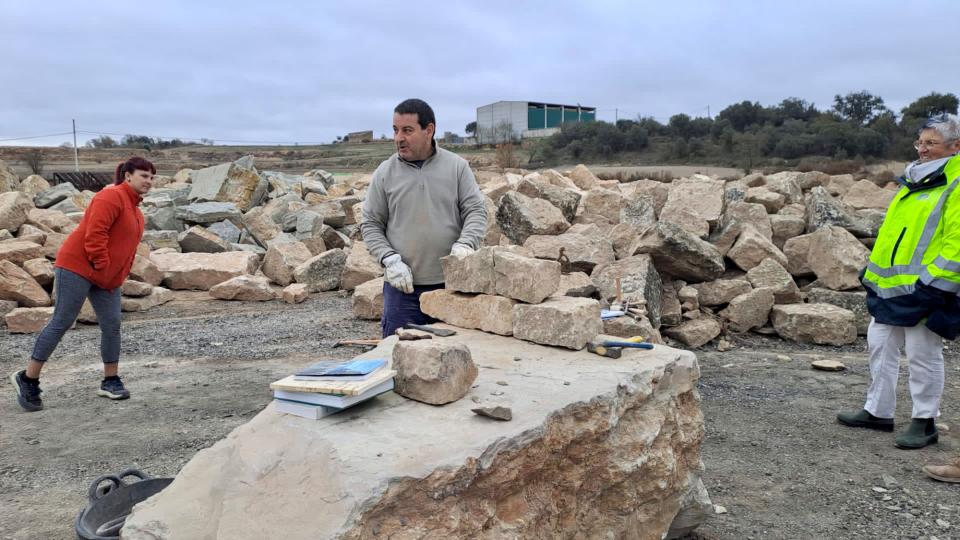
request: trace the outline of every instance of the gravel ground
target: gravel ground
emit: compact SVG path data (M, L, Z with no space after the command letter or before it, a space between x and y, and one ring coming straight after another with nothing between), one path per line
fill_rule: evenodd
M146 313L125 315L122 372L134 398L116 403L95 396L99 375L97 327L82 326L68 333L43 376L45 411L31 414L20 412L8 383L0 393L0 539L72 539L75 514L85 505L88 484L100 475L135 467L155 476L172 476L200 449L208 447L260 411L272 399L267 384L318 356L348 359L362 350L354 347L331 348L337 339L377 337L380 326L352 318L349 299L335 293L315 295L303 304L210 302L206 293L177 293L177 300ZM701 391L706 424L704 479L715 504L725 507L727 513L714 515L695 535L701 539L818 538L960 538L960 486L928 481L919 466L960 454L956 403L960 400L960 362L955 351L949 349L942 423L957 427L932 448L909 452L893 448L893 435L841 427L833 421L837 410L861 406L868 378L864 341L845 348L800 346L753 334L735 340L737 348L723 353L710 349L697 352L702 367ZM0 375L20 368L35 336L11 335L0 329ZM850 369L840 373L812 372L808 363L816 356L841 359ZM908 422L909 404L903 372L899 423Z

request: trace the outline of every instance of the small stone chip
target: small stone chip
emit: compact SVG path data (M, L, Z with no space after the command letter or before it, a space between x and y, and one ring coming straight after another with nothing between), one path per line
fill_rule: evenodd
M949 528L952 526L949 522L942 519L937 519L936 521L937 525L944 529Z
M846 369L846 366L842 363L838 361L834 360L816 360L811 363L811 368L824 371L842 371Z
M478 415L483 416L502 421L508 421L512 420L512 410L510 407L503 405L496 405L488 404L487 405L483 405L471 409L471 411Z
M791 361L792 359L791 357L783 354L778 354L777 353L776 358L778 361L787 362Z
M871 488L874 492L881 493L887 493L888 491L887 489L877 486L875 486Z
M720 505L714 505L714 510L715 514L725 514L728 512L727 510L724 506Z

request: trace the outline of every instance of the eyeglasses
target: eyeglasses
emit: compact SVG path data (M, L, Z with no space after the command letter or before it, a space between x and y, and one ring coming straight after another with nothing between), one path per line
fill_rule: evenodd
M928 148L932 148L945 143L942 141L915 141L913 145L916 150L918 150L922 147Z

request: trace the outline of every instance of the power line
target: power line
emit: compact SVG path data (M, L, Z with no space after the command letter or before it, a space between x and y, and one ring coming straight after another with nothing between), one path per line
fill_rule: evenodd
M162 135L142 135L155 138L168 140L177 139L184 141L192 141L213 140L217 142L232 143L258 144L277 145L289 145L293 144L308 145L317 145L328 144L328 142L302 141L274 141L252 140L236 140L205 137L168 136ZM96 135L107 135L123 137L129 135L137 135L139 134L122 133L94 130L78 130L78 133L82 133Z
M37 139L59 136L68 135L72 134L72 132L63 132L61 133L56 133L44 135L29 136L0 139L0 142Z

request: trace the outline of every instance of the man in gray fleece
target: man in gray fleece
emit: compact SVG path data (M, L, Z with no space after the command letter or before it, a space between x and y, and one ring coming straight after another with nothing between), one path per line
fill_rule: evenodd
M479 247L485 232L487 216L484 200L473 174L465 160L453 153L437 147L433 139L436 129L434 112L428 104L418 99L407 99L395 108L393 118L394 140L398 151L379 166L374 173L362 210L361 233L372 256L385 267L384 300L382 323L383 337L387 337L407 323L428 324L435 321L419 311L419 297L422 292L442 288L444 279L439 259L449 254L459 256L469 254Z

